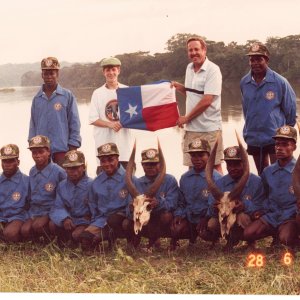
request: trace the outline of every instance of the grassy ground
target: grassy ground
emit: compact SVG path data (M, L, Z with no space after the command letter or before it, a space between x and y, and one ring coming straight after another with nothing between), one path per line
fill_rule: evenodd
M247 267L247 257L250 253L240 247L236 248L231 254L223 253L219 244L213 250L209 250L209 244L198 241L195 246L189 247L185 241L181 241L181 247L174 252L168 252L166 240L163 240L162 249L147 254L141 250L135 251L126 249L126 243L122 241L117 244L116 248L112 253L107 250L100 252L98 251L89 255L83 254L80 249L59 249L54 243L46 246L38 246L30 244L10 245L0 244L0 292L62 292L107 293L136 293L201 294L273 294L294 295L300 294L300 252L296 253L293 262L290 266L283 265L281 261L283 249L272 249L263 247L266 258L264 267Z

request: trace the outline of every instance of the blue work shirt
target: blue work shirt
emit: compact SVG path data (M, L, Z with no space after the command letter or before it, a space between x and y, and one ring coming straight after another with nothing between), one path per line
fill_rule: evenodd
M51 153L70 151L68 144L77 147L81 147L80 122L76 99L74 95L68 90L63 88L58 84L57 87L49 99L43 91L42 87L32 101L29 133L28 140L37 135L43 135L49 137L51 144Z
M285 125L294 126L296 121L296 95L292 88L286 79L269 68L268 68L264 79L261 83L257 84L253 78L250 72L241 79L240 86L242 97L242 105L245 122L243 130L244 141L249 145L258 147L273 144L275 143L272 137L276 134L276 129Z
M159 205L152 210L151 214L159 213L162 211L174 212L178 204L179 192L180 194L178 184L174 176L170 175L171 174L166 174L163 181L155 195ZM144 194L153 183L155 179L151 180L145 176L144 176L137 179L137 188L140 193Z
M240 199L244 205L244 212L250 215L257 211L264 212L265 193L264 188L262 181L260 177L251 173L250 172L248 180L240 196ZM219 188L221 192L231 192L237 183L229 174L228 174L220 178L216 183L217 187ZM211 194L209 197L209 207L208 211L207 216L212 217L217 217L217 213L213 206L215 202L215 200Z
M58 183L66 178L66 174L64 169L54 163L50 162L44 169L40 170L37 169L36 166L32 167L29 173L30 187L30 194L29 213L29 217L34 217L48 215L52 206L53 206L55 200Z
M69 218L73 221L74 225L89 225L91 216L91 214L88 203L88 197L89 189L92 183L92 179L85 175L76 185L68 179L61 181L58 185L56 193L56 198L53 206L50 212L49 217L57 226L62 227L65 219Z
M107 224L107 218L111 215L117 213L126 216L126 209L128 205L131 200L131 197L127 189L125 182L125 170L121 165L116 172L116 173L109 177L105 172L101 172L94 180L91 185L89 196L89 204L92 215L91 225L96 226L102 228Z
M17 220L26 221L27 217L27 213L25 207L29 192L29 177L18 170L11 178L8 178L2 173L0 177L0 222L8 223L12 221Z
M296 160L294 158L284 167L280 167L277 160L274 164L269 166L264 169L261 176L265 189L267 197L267 202L265 206L266 214L262 216L264 220L275 228L282 224L282 223L286 221L294 218L296 214L296 197L294 194L292 183L292 173L296 164Z
M179 183L181 194L178 206L174 214L176 216L185 217L190 223L197 224L199 223L201 217L205 217L207 213L208 205L208 198L210 193L207 186L207 182L204 170L199 173L195 172L194 168L188 171L182 175ZM216 181L223 176L215 170L213 172L213 179Z

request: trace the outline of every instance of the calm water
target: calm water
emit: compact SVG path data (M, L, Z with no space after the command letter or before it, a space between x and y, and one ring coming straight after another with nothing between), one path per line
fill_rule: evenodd
M0 92L0 147L6 144L11 143L17 144L20 149L20 168L27 175L33 163L30 150L27 149L28 145L27 140L29 124L31 103L33 97L36 93L39 87L16 87L14 92L10 92L6 93ZM187 168L182 165L181 140L182 130L177 128L169 128L155 132L134 130L134 135L137 141L137 158L136 156L137 167L136 176L142 176L142 169L140 165L140 152L144 149L157 146L157 137L159 138L166 160L168 173L173 174L178 180ZM235 129L242 138L243 119L241 110L239 90L223 93L222 100L223 135L225 148L236 144ZM88 173L90 177L95 177L96 161L92 130L92 126L88 125L89 98L91 97L92 89L74 89L73 91L77 98L81 123L82 146L81 149L85 154L88 166ZM250 158L250 168L252 172L256 173L255 167L251 156ZM298 148L294 156L299 156L300 151ZM223 169L226 174L225 164L223 164Z

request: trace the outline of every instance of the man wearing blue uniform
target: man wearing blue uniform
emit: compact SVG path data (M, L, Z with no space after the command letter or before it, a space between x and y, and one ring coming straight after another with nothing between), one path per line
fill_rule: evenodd
M0 234L1 238L8 242L19 242L21 239L20 230L22 225L26 219L26 214L25 205L28 197L29 187L29 177L20 172L19 167L19 149L17 145L9 144L10 145L3 146L0 151L1 156L0 156L3 172L0 177Z
M44 83L34 98L32 103L30 124L28 141L37 135L43 135L48 137L51 141L51 153L53 161L61 165L64 159L64 155L67 151L76 149L81 146L80 123L76 99L74 95L69 90L65 89L58 84L58 80L60 65L58 61L55 57L49 57L43 59L41 63L42 75Z
M189 149L186 152L190 155L193 168L182 175L180 180L180 184L181 197L175 212L174 213L175 217L172 223L171 230L173 238L172 249L176 248L178 238L179 239L184 239L188 238L192 244L195 242L198 235L196 228L200 221L202 219L206 217L208 206L208 199L209 193L205 173L205 169L210 153L211 149L208 142L204 139L197 138L196 136L189 145ZM213 175L214 181L222 177L215 169Z
M238 195L239 200L235 204L233 211L236 215L236 221L232 228L231 228L229 236L227 237L228 241L226 248L230 249L240 241L244 239L243 234L244 229L255 220L261 216L263 212L264 203L265 199L264 190L261 178L254 174L250 173L248 178L239 196ZM222 192L231 192L237 188L244 173L244 163L242 160L240 149L237 145L232 147L229 147L224 150L224 159L226 163L228 174L216 181L217 188ZM206 240L215 241L220 237L220 228L216 206L216 201L211 194L209 197L209 208L207 214L207 223L202 225L199 229L199 236Z
M28 218L21 228L21 232L24 239L30 239L39 240L40 235L46 237L49 233L49 213L54 203L56 195L56 189L59 182L66 178L66 173L61 167L51 161L50 156L50 140L45 136L39 135L32 138L29 142L29 148L32 153L32 157L35 162L35 166L32 167L29 173L30 185L30 198L28 212Z
M273 138L275 139L275 148L277 160L275 163L266 168L261 175L267 197L267 201L265 205L266 213L260 218L247 227L244 233L246 241L254 241L269 236L274 236L281 244L293 248L299 241L297 236L296 211L296 198L294 194L294 190L292 184L292 175L296 162L293 153L296 149L297 133L295 128L288 126L284 126L277 129L276 134Z
M92 182L89 194L89 204L92 216L90 225L80 234L80 240L84 249L88 249L96 245L100 241L108 240L110 244L116 238L126 237L126 233L122 230L122 223L126 216L126 208L131 198L126 187L125 180L125 170L119 162L119 151L115 143L107 143L98 147L98 153L97 157L99 158L101 167L103 171Z
M91 215L88 203L88 194L92 179L86 175L85 159L84 154L80 151L72 150L66 153L63 165L67 174L67 179L60 182L57 189L55 202L50 212L50 221L49 225L51 233L58 236L59 241L64 242L71 240L75 242L79 242L79 236L90 223Z
M179 192L178 184L174 176L166 173L161 183L157 189L153 197L147 197L151 211L150 219L147 225L144 226L141 235L147 237L149 241L147 249L151 251L154 246L160 247L159 237L171 237L171 230L170 230L173 218L173 214L178 202ZM146 194L154 184L159 175L161 170L161 166L159 157L159 153L157 149L150 148L142 151L141 155L142 159L142 165L145 175L137 179L137 188L140 194Z
M248 154L253 156L258 173L260 175L264 168L269 165L269 159L273 164L276 159L274 145L274 141L272 137L275 133L277 128L286 125L294 126L296 121L296 95L289 83L285 78L272 70L268 66L270 54L266 46L260 43L254 43L250 48L248 53L251 70L247 75L242 78L240 85L242 96L242 104L245 121L243 132L244 139L248 146Z

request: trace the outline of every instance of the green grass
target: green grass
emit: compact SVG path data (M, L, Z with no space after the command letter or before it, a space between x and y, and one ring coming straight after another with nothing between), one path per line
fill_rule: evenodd
M30 243L15 245L0 244L0 292L21 292L118 293L203 294L239 294L296 295L300 294L300 252L296 253L292 266L286 266L281 263L282 249L277 250L265 248L266 262L264 267L258 268L251 268L246 266L246 260L248 252L238 247L231 253L223 253L219 244L213 250L209 250L209 244L199 241L192 248L188 246L186 241L181 241L181 247L174 252L168 252L167 247L167 241L163 240L162 249L149 254L141 250L135 251L126 249L126 241L118 241L115 251L97 251L87 255L82 253L81 249L66 249L60 250L54 243L46 246L37 246Z

